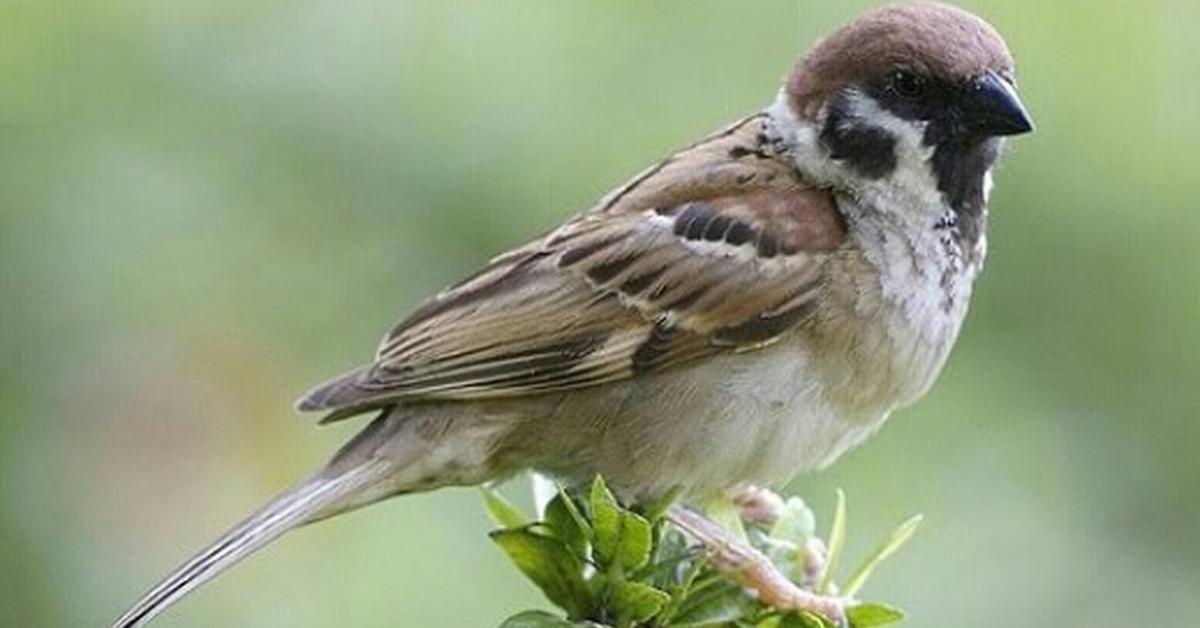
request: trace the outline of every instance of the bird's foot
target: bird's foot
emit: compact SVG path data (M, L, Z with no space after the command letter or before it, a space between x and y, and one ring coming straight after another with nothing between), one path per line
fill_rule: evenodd
M769 528L784 515L787 505L783 497L771 490L753 485L749 485L731 492L726 495L736 508L741 519L746 522ZM823 578L826 567L827 549L822 539L816 536L811 536L804 547L800 548L804 577L800 585L813 586Z
M744 541L703 516L680 505L671 507L667 517L672 523L705 547L713 564L735 582L753 591L761 602L774 609L804 611L821 616L840 628L848 626L846 607L853 602L845 597L818 594L800 587L780 572L764 554Z
M727 494L729 498L737 509L742 519L748 522L768 527L774 524L782 515L786 506L783 498L778 494L768 489L752 485L749 485Z

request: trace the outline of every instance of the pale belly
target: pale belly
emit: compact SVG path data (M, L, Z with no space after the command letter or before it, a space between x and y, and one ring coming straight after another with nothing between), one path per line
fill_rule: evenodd
M587 391L566 395L556 402L553 417L524 432L522 444L533 466L575 482L585 482L597 472L632 498L653 498L678 486L693 497L704 497L745 484L772 485L786 480L799 472L824 467L879 428L894 405L894 400L880 399L877 403L849 405L841 402L820 379L799 336L755 352L729 355L603 391Z
M712 382L709 393L697 395L690 410L676 415L669 444L658 444L664 484L677 474L686 488L695 493L709 493L746 484L770 485L785 481L797 473L824 467L869 436L882 424L890 409L882 405L848 411L829 396L827 386L815 376L808 357L794 342L783 342L754 356L734 355L697 368L689 376L695 380ZM664 488L657 481L651 492Z

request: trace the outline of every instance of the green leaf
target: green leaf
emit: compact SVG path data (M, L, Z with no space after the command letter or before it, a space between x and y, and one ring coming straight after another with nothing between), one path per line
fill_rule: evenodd
M722 577L717 586L706 593L693 595L684 600L668 625L674 628L710 628L723 627L746 616L754 603L740 588L730 583Z
M504 529L492 532L490 536L509 556L520 570L541 589L550 601L567 611L570 617L585 617L594 606L594 601L583 575L584 564L563 541L530 529Z
M773 537L755 527L751 527L747 531L751 545L761 551L781 573L789 575L794 582L802 583L805 576L803 554L795 544L789 541Z
M825 618L808 612L802 611L798 611L780 616L779 628L834 628Z
M863 603L847 609L847 618L853 628L870 628L876 626L882 626L902 620L906 616L898 609L881 603Z
M591 485L589 493L589 505L592 511L592 520L596 528L595 532L599 534L599 528L604 527L609 531L616 527L620 512L620 508L615 499L600 476L596 476Z
M829 546L826 561L825 571L815 591L819 594L826 594L829 590L843 553L846 533L846 498L843 490L837 489L837 502L828 540Z
M797 497L793 497L786 500L784 511L772 527L769 535L774 538L791 542L802 549L815 533L815 516L813 512L803 500Z
M563 497L563 505L571 515L571 519L574 519L576 523L588 538L588 540L592 540L592 526L586 517L580 512L580 508L575 502L575 498L562 489L558 489L558 494Z
M485 505L490 515L497 524L505 528L514 528L524 526L527 522L525 515L494 489L489 486L481 486L480 491L484 499Z
M574 628L581 625L587 625L573 623L544 611L526 611L513 616L504 621L498 628Z
M858 567L850 578L842 594L848 597L853 597L862 587L878 565L895 552L911 539L923 520L923 515L917 514L903 523Z
M587 523L578 512L569 496L564 491L560 492L546 504L544 516L544 522L546 526L554 535L565 543L579 557L586 558L588 549L588 537L590 533L590 527L585 528Z
M669 594L648 585L638 582L623 581L616 584L613 589L611 604L617 618L617 625L621 628L646 621L659 614L670 598Z
M628 572L639 568L649 561L651 546L651 526L644 518L621 508L601 478L597 477L592 484L590 497L593 525L593 550L595 559L606 569L619 569Z
M687 541L679 531L668 527L663 529L657 538L650 567L639 573L640 579L660 588L668 588L679 584L678 573L685 568L682 564L693 560L694 554L689 552Z
M706 517L743 541L748 541L748 537L740 515L740 512L732 501L724 496L709 501L704 508Z
M652 524L658 522L666 513L678 498L682 491L682 487L676 485L646 508L645 516Z

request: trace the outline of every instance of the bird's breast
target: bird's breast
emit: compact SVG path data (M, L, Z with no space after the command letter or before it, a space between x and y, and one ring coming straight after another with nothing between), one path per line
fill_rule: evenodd
M855 244L841 251L826 271L824 308L808 332L811 352L817 355L830 396L849 414L861 412L868 416L912 403L929 389L944 365L964 319L977 267L965 262L952 243L935 230L915 235L865 229L857 235Z
M916 399L931 385L946 358L962 320L970 277L954 278L952 304L946 300L939 266L919 269L910 259L887 274L880 272L879 259L849 248L832 258L817 309L810 320L770 345L753 351L733 352L611 386L566 393L553 399L507 441L516 461L582 482L599 472L627 494L651 498L679 485L692 495L708 494L740 484L778 482L798 472L823 467L871 435L894 409Z

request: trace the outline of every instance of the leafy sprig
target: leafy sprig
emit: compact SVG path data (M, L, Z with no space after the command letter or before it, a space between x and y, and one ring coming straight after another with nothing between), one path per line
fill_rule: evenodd
M708 561L702 548L695 547L662 516L670 505L670 499L639 512L621 505L598 476L583 496L560 489L546 505L541 520L531 520L494 490L484 488L484 502L491 516L501 527L489 535L521 570L564 615L538 610L523 611L503 621L499 628L830 628L827 621L812 614L780 611L765 606L727 578ZM878 565L912 537L920 523L920 514L906 521L871 553L839 588L833 579L843 559L847 522L845 496L840 490L827 546L817 534L814 512L799 498L788 499L770 526L742 521L727 503L712 505L709 516L748 540L797 584L819 593L839 592L849 598L859 593ZM859 603L846 610L852 628L882 626L900 621L905 616L897 608L881 603Z

